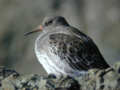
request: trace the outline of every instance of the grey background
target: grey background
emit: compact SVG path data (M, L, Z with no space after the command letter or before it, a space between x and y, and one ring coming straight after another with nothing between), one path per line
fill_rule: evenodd
M65 17L70 24L78 28L85 33L91 37L97 45L108 63L111 65L115 63L120 60L120 54L119 56L120 50L120 0L0 0L0 66L6 66L10 68L12 68L23 74L28 74L32 73L45 74L45 72L37 60L35 55L34 52L34 44L36 37L40 34L38 33L34 34L27 37L24 37L24 33L30 31L34 28L40 24L45 16L54 15L61 15Z

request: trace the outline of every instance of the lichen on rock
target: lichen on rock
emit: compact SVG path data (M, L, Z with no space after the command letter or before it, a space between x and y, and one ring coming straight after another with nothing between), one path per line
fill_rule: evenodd
M113 66L113 68L109 68L104 70L94 69L89 70L87 74L81 77L78 77L72 78L68 76L62 76L58 78L58 77L46 75L47 76L43 76L35 74L25 75L21 75L14 70L5 68L6 67L0 67L0 90L120 90L120 62Z

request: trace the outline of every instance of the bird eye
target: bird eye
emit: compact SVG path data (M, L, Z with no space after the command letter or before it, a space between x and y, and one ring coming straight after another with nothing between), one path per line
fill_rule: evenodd
M52 20L49 21L44 24L47 26L51 24L52 22Z

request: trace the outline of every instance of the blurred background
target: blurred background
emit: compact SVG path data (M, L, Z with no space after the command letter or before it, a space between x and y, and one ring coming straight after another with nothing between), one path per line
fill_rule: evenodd
M10 68L12 68L23 74L37 73L38 74L45 74L45 72L37 60L37 59L34 53L34 43L36 38L39 34L40 33L33 34L29 36L25 37L23 33L28 32L40 24L45 16L54 15L60 15L65 17L70 24L78 28L92 38L99 48L102 54L108 63L111 65L115 63L120 60L120 8L120 0L0 0L0 66L6 66Z

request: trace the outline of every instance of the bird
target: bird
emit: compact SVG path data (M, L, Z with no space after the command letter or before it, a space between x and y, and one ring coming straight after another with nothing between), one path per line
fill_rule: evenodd
M29 35L32 33L36 32L40 32L40 33L35 42L35 53L38 60L41 64L45 70L48 74L48 75L53 74L56 76L67 75L73 77L83 75L91 69L106 69L110 67L108 63L107 63L102 55L99 50L97 46L90 37L78 29L69 24L67 20L62 16L49 16L44 18L42 24L40 25L32 31L25 33L25 35Z

